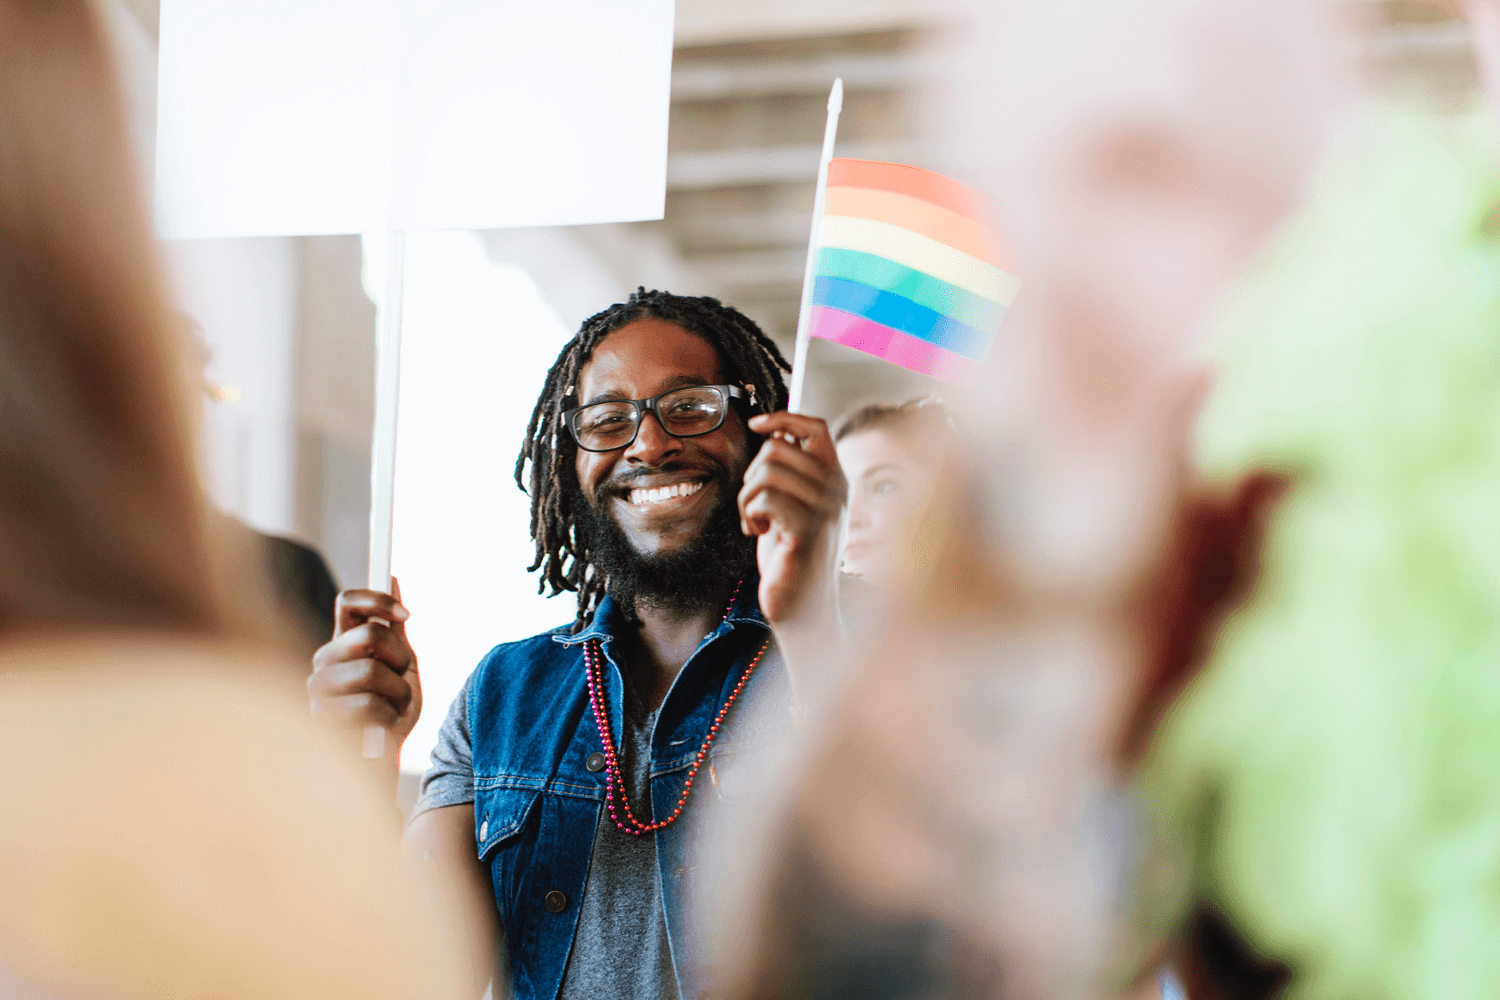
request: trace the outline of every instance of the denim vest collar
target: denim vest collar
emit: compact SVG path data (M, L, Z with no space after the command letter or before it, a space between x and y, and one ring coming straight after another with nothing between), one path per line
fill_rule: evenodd
M586 628L575 635L564 632L552 635L554 641L565 646L572 646L596 639L607 645L632 626L618 602L612 596L606 596L600 603ZM744 578L726 619L708 635L708 639L715 639L737 624L750 624L769 629L770 625L764 617L758 603L758 573L752 572Z

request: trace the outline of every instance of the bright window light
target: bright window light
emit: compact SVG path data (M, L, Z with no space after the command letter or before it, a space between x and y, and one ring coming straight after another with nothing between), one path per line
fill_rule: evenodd
M570 334L525 271L489 262L480 238L470 232L408 234L392 567L412 614L407 633L419 659L424 695L423 715L403 751L402 764L408 771L425 769L440 726L462 684L488 649L571 621L576 606L570 594L549 601L537 595L536 577L525 570L534 557L529 534L529 500L513 481L514 461L545 375ZM384 248L366 244L367 266L384 260ZM367 275L369 287L382 287L375 274Z

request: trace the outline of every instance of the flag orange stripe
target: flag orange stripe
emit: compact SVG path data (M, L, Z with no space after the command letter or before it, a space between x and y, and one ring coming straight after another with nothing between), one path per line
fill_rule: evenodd
M862 188L889 191L916 198L979 221L985 220L989 213L985 199L974 190L940 174L906 165L864 160L833 159L829 165L828 186Z
M829 186L825 196L825 214L880 221L917 233L1008 271L984 227L976 220L930 202L904 194L879 189L839 186Z

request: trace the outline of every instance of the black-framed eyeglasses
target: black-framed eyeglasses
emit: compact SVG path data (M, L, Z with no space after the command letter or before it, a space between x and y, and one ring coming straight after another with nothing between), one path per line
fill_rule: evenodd
M694 437L710 433L722 426L731 398L746 398L745 391L734 385L703 385L674 389L647 400L611 400L569 409L563 413L563 421L579 447L589 452L605 452L627 447L635 441L646 412L653 412L668 435L681 438Z

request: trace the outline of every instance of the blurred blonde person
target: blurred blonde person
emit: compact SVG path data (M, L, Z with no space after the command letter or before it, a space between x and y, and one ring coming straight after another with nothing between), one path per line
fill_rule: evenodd
M6 804L0 811L0 992L8 996L292 998L449 996L457 989L445 906L415 890L397 852L398 820L362 766L313 732L298 688L283 688L279 637L260 633L260 597L238 592L209 538L189 440L191 397L162 286L97 13L86 0L0 0L0 402L4 431L0 460L0 753L6 768Z
M837 422L833 431L840 461L849 484L848 521L842 553L842 570L846 574L883 588L896 580L904 564L920 552L921 540L915 537L917 525L937 486L943 462L950 452L952 429L944 403L935 397L924 397L897 404L871 403L852 410Z

